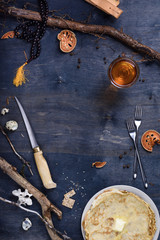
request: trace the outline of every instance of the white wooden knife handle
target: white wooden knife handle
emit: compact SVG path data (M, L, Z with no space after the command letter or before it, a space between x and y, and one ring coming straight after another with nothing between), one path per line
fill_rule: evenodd
M49 189L54 188L56 188L57 184L53 182L50 172L47 162L43 155L43 152L41 150L37 151L36 150L35 148L34 151L35 149L34 154L34 156L38 171L42 181L45 188Z

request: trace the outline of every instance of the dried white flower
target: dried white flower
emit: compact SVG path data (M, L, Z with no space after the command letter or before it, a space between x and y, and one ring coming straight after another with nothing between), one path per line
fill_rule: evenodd
M5 125L6 129L11 130L9 131L13 131L17 130L18 126L18 123L16 121L12 120L5 123L7 124Z
M32 223L29 218L25 218L23 222L22 223L22 228L26 231L30 228L32 227Z
M4 115L8 113L9 111L9 109L5 108L4 107L1 111L1 115Z
M18 197L18 201L17 201L20 205L24 204L22 205L27 205L31 206L32 205L32 201L31 196L33 195L29 193L27 189L24 190L26 191L22 192L21 189L16 190L12 191L12 193L13 195Z

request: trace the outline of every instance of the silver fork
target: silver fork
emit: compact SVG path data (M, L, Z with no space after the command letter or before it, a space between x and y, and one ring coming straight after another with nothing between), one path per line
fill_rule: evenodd
M138 130L141 124L142 114L142 107L139 105L137 105L135 111L135 121L134 121L136 128L136 134L137 132L136 137L136 143L138 146ZM133 178L136 179L137 177L137 155L135 150L135 157L133 167Z
M128 119L126 122L129 135L133 141L135 149L137 156L138 161L140 168L142 178L145 188L148 188L147 178L146 177L141 161L138 150L136 142L136 130L135 126L134 121L133 119Z

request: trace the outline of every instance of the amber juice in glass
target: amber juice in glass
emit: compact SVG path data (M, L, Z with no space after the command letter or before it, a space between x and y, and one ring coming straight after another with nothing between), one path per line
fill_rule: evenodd
M133 85L137 80L139 76L139 68L136 62L133 60L129 58L125 57L120 57L116 59L110 64L108 72L109 78L112 84L117 87L120 88L127 88Z

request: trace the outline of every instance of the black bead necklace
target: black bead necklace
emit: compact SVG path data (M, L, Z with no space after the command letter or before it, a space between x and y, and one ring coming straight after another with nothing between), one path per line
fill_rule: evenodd
M39 57L41 49L40 42L41 39L45 33L46 29L46 25L48 17L48 5L46 0L39 0L40 9L40 13L42 21L41 22L33 20L25 22L24 24L20 24L20 25L16 27L15 32L15 36L20 39L23 39L32 44L30 53L30 57L28 61L26 62L28 63L34 59L35 59L38 57Z

